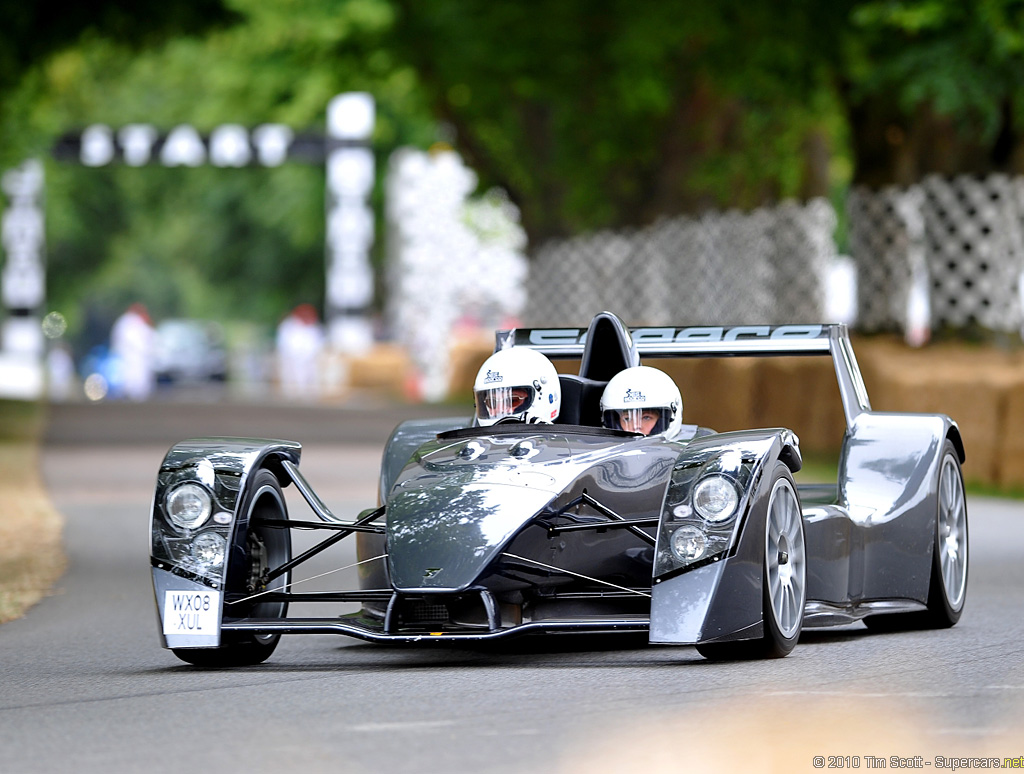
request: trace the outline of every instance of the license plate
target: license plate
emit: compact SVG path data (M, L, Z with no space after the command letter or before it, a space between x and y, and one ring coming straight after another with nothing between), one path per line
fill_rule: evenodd
M166 590L163 611L163 631L165 635L180 635L217 637L218 633L218 626L220 614L220 592L212 591L180 591Z

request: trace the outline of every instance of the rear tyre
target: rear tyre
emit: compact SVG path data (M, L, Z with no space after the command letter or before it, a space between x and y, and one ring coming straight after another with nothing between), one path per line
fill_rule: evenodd
M948 628L957 623L961 615L965 601L968 575L968 521L962 474L959 458L951 442L947 439L939 477L937 527L928 602L928 625L932 628Z
M925 628L948 628L957 623L962 612L966 594L968 574L968 521L960 461L953 445L947 438L939 468L937 487L937 512L933 556L926 612L872 616L864 619L868 628L877 631L895 631Z
M806 597L806 549L800 501L791 474L784 463L778 462L773 474L765 523L765 547L762 584L764 634L760 639L696 645L698 652L706 658L714 660L727 660L761 658L780 658L789 654L795 646L802 630Z
M283 618L287 612L287 602L264 602L258 598L230 604L234 600L244 600L264 591L287 589L291 574L279 576L268 583L265 578L268 572L291 559L290 535L287 529L260 525L261 521L288 521L284 497L276 476L268 470L261 469L250 475L246 493L237 513L244 518L245 536L239 535L242 550L235 549L230 557L225 592L225 618ZM178 658L192 665L209 668L227 668L259 664L271 656L279 642L280 634L241 634L227 633L222 636L222 644L215 648L183 648L171 649Z

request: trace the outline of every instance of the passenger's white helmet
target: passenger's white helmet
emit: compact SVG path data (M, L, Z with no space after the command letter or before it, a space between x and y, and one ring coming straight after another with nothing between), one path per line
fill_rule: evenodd
M605 427L620 429L626 424L631 428L640 426L640 417L645 410L656 410L660 413L648 435L663 435L668 438L674 437L681 429L683 404L680 392L673 379L660 370L645 366L637 366L620 371L608 382L601 399L602 421Z
M551 423L558 416L561 400L560 385L557 372L549 359L537 351L524 347L513 347L492 354L482 365L475 379L474 390L477 423L482 426L489 426L508 418L530 423Z

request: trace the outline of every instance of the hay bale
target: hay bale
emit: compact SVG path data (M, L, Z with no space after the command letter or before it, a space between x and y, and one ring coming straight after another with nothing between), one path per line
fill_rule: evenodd
M348 387L352 389L382 392L393 397L403 395L410 366L410 360L404 348L396 344L378 343L365 354L347 357L347 377Z
M1003 414L1001 424L1001 434L997 451L998 477L995 483L1007 489L1019 489L1024 487L1024 382L1011 384L1003 393Z
M675 380L681 391L684 407L683 422L712 428L719 432L746 429L759 426L753 403L757 379L756 362L748 358L698 358L688 359L651 361L653 365L665 371Z
M800 437L802 450L824 453L836 453L840 448L845 428L845 417L832 358L816 357L786 357L757 360L754 392L751 397L755 426L791 428Z
M472 395L472 388L478 371L483 363L494 351L494 334L490 333L475 337L460 338L455 340L450 351L450 377L448 394L450 398L462 398Z

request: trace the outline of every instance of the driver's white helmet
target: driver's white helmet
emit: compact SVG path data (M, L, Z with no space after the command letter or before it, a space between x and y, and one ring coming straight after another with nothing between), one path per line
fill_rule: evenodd
M602 422L606 428L638 430L643 413L657 411L658 417L646 435L663 435L668 438L674 437L681 429L683 404L680 392L673 379L660 370L646 366L636 366L621 371L608 382L601 399Z
M557 372L549 359L537 351L524 347L513 347L492 354L481 366L474 383L474 393L477 423L482 426L489 426L507 418L530 423L551 423L558 416L561 400L560 385Z

